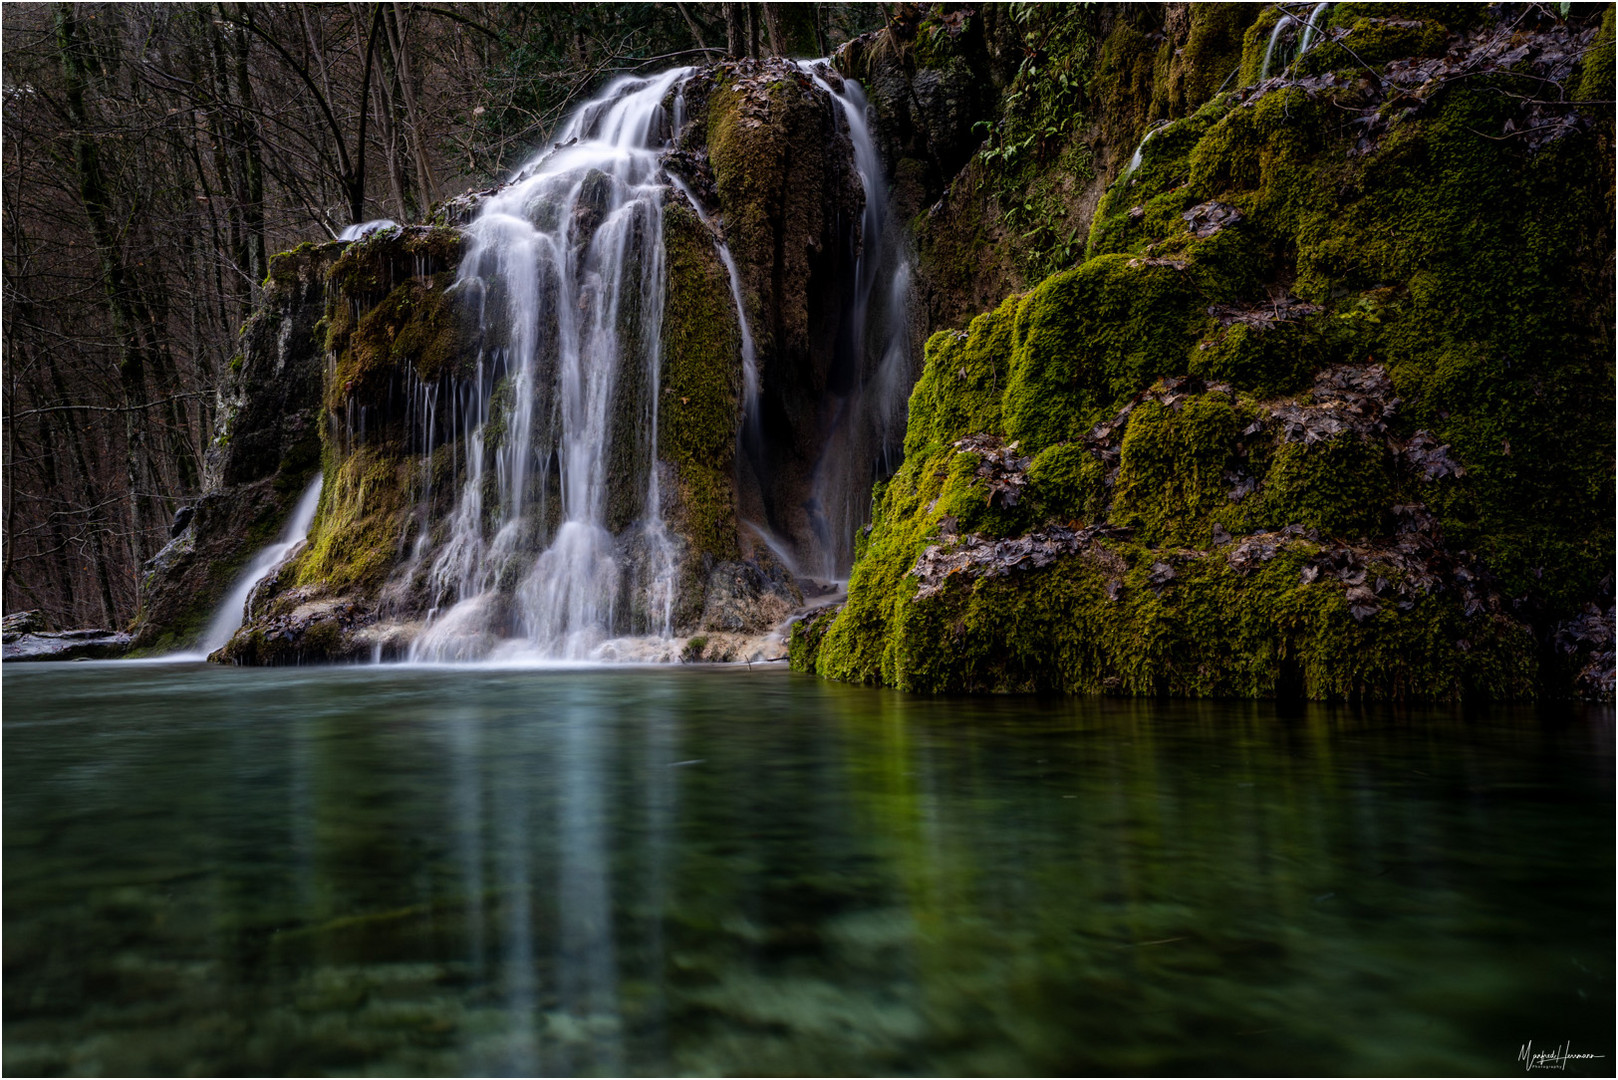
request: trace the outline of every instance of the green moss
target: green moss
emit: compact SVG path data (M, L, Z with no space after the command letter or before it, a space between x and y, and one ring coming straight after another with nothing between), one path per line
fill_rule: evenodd
M1078 444L1062 443L1044 449L1034 458L1026 474L1039 518L1061 522L1092 521L1105 518L1109 499L1105 481L1105 465L1095 454Z
M1174 561L1175 578L1162 587L1150 583L1163 554L1132 543L1116 543L1032 575L965 582L935 598L903 606L893 628L892 684L903 689L933 692L1007 691L1205 696L1306 696L1319 699L1460 699L1470 696L1519 697L1533 694L1534 651L1519 627L1484 616L1466 620L1453 600L1425 596L1404 612L1388 604L1361 623L1353 619L1339 583L1304 583L1301 569L1309 551L1300 545L1244 576L1217 554ZM837 626L821 639L822 664Z
M457 229L445 227L411 227L381 230L347 245L328 271L328 284L334 291L356 301L379 298L407 279L456 269L466 246L464 235Z
M338 462L329 450L325 480L307 544L287 573L296 586L320 585L331 593L339 595L351 590L373 591L381 585L396 562L410 507L407 496L419 465L398 446L368 444L353 448Z
M1299 443L1283 444L1274 455L1264 482L1264 512L1271 525L1301 524L1331 536L1347 539L1386 534L1392 527L1391 510L1395 487L1392 463L1386 445L1350 435L1310 446Z
M1119 401L1162 375L1185 371L1189 350L1208 320L1198 305L1198 292L1181 267L1118 255L1093 258L1078 269L1048 278L1020 303L1013 335L1014 345L1002 408L1005 434L1035 451L1082 434Z
M1205 542L1209 516L1230 506L1225 471L1238 465L1237 451L1240 434L1253 417L1222 393L1195 396L1171 408L1150 400L1134 410L1122 441L1120 470L1114 488L1111 521L1135 528L1142 539L1154 542L1184 544Z
M967 331L945 331L933 335L926 345L924 370L912 392L905 442L905 455L927 454L970 433L1001 430L1000 402L1008 376L1013 329L1021 297L1012 296L995 311L975 318Z
M741 387L739 328L725 271L714 250L713 239L691 209L672 202L664 208L664 228L668 289L663 326L663 354L659 406L659 456L674 466L684 515L683 530L698 549L723 559L736 557L734 459Z
M1606 104L1609 116L1616 92L1614 71L1615 35L1615 5L1607 4L1597 33L1583 56L1576 93L1576 100Z
M1153 91L1153 114L1160 117L1188 115L1220 91L1237 86L1246 29L1266 9L1261 5L1242 3L1210 3L1191 4L1189 13L1190 25L1185 44L1177 50L1172 41L1165 40L1158 50Z
M425 382L447 375L458 376L475 360L477 328L470 314L448 291L456 276L448 270L428 277L407 279L354 319L355 304L338 297L328 313L327 349L336 355L336 366L326 388L326 405L332 411L339 411L351 397L369 404L384 399L394 378L409 370Z
M1344 117L1378 106L1356 82L1315 92L1284 87L1241 105L1231 94L1162 129L1143 147L1141 167L1108 190L1096 212L1088 261L977 317L967 332L934 335L912 401L905 463L882 492L841 612L798 627L792 663L830 677L916 689L1401 697L1526 696L1542 691L1529 628L1502 615L1475 612L1443 590L1354 619L1340 582L1302 580L1310 545L1295 542L1247 575L1230 568L1215 540L1288 524L1392 549L1396 505L1424 504L1437 514L1443 550L1491 575L1494 589L1538 612L1537 634L1604 590L1613 560L1613 398L1610 261L1610 117L1537 148L1511 135L1533 80L1498 73L1443 85L1416 111L1384 108L1370 139ZM1035 575L961 580L938 597L918 602L909 571L948 515L992 537L1044 522L1103 522L1133 530ZM1397 400L1387 436L1349 430L1317 443L1287 443L1265 416L1327 366L1374 363L1388 370ZM986 512L955 439L978 432L1019 439L1030 454L1027 518L1004 520ZM1454 30L1484 17L1481 8L1413 4L1404 12L1340 5L1331 17L1358 34L1388 28L1379 47L1396 54L1448 47L1435 25ZM1190 374L1230 383L1233 393L1153 394L1105 444L1087 444L1088 433L1161 375ZM1467 470L1464 479L1426 480L1394 457L1402 439L1425 429ZM1209 200L1237 209L1241 219L1202 239L1189 233L1183 214ZM1276 14L1266 10L1246 30L1246 64L1266 45ZM1148 580L1164 560L1177 572L1166 585ZM1384 27L1385 18L1422 21L1421 27ZM1298 318L1295 298L1320 308Z

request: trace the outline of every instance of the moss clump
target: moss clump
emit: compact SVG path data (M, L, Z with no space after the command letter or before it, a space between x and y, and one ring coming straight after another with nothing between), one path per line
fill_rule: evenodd
M425 278L405 280L355 320L352 307L339 297L328 319L327 350L336 356L336 366L326 388L326 406L335 413L351 398L372 406L385 400L401 374L409 372L424 381L465 374L464 368L476 358L476 328L469 313L450 292L456 276L448 270Z
M329 450L323 488L307 544L283 576L298 586L320 586L332 595L354 590L373 592L380 587L397 560L410 508L408 496L419 465L399 447L388 444L367 444L352 448L337 462Z
M1467 621L1455 605L1436 597L1420 599L1406 612L1388 606L1361 622L1353 618L1341 587L1305 583L1301 570L1312 552L1304 544L1243 575L1218 554L1171 560L1174 577L1160 586L1166 554L1132 542L1107 542L1096 552L1029 575L964 582L935 598L902 605L892 627L888 681L902 688L940 692L1006 691L1195 696L1305 696L1320 699L1460 699L1475 695L1511 698L1533 693L1535 652L1520 625L1486 616ZM834 626L820 649L823 657L837 630Z
M1583 56L1576 93L1577 100L1584 102L1605 103L1609 111L1616 92L1614 71L1615 55L1615 5L1608 3L1596 34Z
M1153 114L1159 117L1182 116L1190 114L1220 91L1235 86L1237 73L1240 66L1246 29L1265 9L1259 5L1240 3L1198 3L1190 6L1189 27L1184 45L1176 49L1173 40L1165 40L1158 50L1155 61L1153 92Z
M431 275L457 268L466 245L464 235L456 228L414 226L374 232L359 240L348 243L328 272L328 284L334 291L355 301L376 300L407 279Z
M675 467L683 513L682 529L697 549L719 559L736 558L734 457L741 388L740 333L727 277L714 249L712 236L689 207L672 201L663 210L668 290L663 325L663 354L659 406L659 456Z
M1227 472L1240 463L1237 453L1240 434L1254 417L1225 394L1211 393L1192 398L1177 410L1149 400L1133 412L1121 444L1121 463L1114 487L1110 521L1133 528L1144 541L1187 545L1205 540L1209 518L1217 513L1227 524L1241 526L1229 512Z
M1019 306L1013 334L1014 344L1002 403L1005 434L1033 450L1077 437L1118 401L1159 376L1185 370L1189 349L1206 326L1207 318L1197 305L1197 292L1181 266L1119 255L1092 259L1077 269L1053 276L1030 293Z

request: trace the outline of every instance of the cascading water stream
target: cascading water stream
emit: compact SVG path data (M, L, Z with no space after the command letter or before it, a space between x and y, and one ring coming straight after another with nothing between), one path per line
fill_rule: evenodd
M488 376L504 382L466 418L467 476L445 543L428 575L435 601L429 627L411 646L411 659L445 660L481 657L501 638L513 638L541 657L593 659L617 626L638 621L637 629L667 638L672 612L674 549L662 521L657 469L647 468L635 535L627 545L607 527L609 486L638 483L638 477L610 475L609 458L618 438L655 450L663 293L662 176L659 163L667 122L661 101L690 70L682 67L651 78L623 78L571 117L552 150L539 156L485 203L466 231L469 243L456 288L479 302ZM626 621L619 606L625 573L636 576L638 613ZM493 449L495 506L487 505L484 461ZM523 552L539 542L546 546L528 566ZM645 406L629 408L637 391Z
M1318 33L1319 22L1330 5L1330 0L1324 0L1318 3L1311 12L1306 23L1301 38L1297 58L1300 59L1306 54Z
M433 467L421 471L418 531L395 576L403 602L399 617L425 610L425 624L410 633L410 660L671 658L676 577L686 547L664 524L657 438L665 267L662 200L671 186L682 193L712 234L739 322L743 394L737 460L764 447L760 364L741 274L723 233L681 179L663 170L662 159L685 118L684 84L691 68L620 80L570 118L552 146L486 199L464 231L468 242L453 292L480 329L474 372L439 401L443 386L413 386L408 393L425 460L432 461L441 416L462 486L434 512ZM852 273L837 347L853 383L834 398L822 449L808 479L812 537L791 545L756 527L787 565L831 579L845 576L873 471L891 471L902 436L911 365L906 322L910 265L886 246L884 175L859 85L798 65L831 100L849 137L865 203L857 225L848 222Z
M182 655L203 658L227 644L244 622L246 604L255 587L266 578L305 540L316 513L322 488L322 478L318 473L296 504L291 517L278 540L259 551L241 574L231 591L219 606L199 642L196 652Z
M813 471L812 491L817 549L809 563L827 580L843 580L852 562L854 529L859 525L871 478L862 456L861 435L874 434L879 441L876 457L881 468L890 472L894 428L902 440L903 421L899 414L907 399L910 362L907 325L901 315L907 309L910 272L908 256L901 251L892 269L891 285L882 314L886 318L874 350L878 364L840 405L828 444ZM868 118L868 103L858 83L845 78L835 87L820 72L828 60L798 61L796 65L839 105L854 152L854 163L864 197L854 293L847 320L848 346L860 357L867 349L867 327L878 278L884 266L887 198L882 164Z
M1306 19L1287 14L1279 18L1269 37L1259 75L1259 82L1268 79L1272 57L1278 41L1288 27L1301 25L1298 47L1290 62L1295 65L1307 52L1318 36L1320 21L1326 11L1331 5L1330 0L1324 0L1314 6Z
M1296 21L1289 15L1283 15L1277 21L1268 40L1259 75L1259 82L1265 80L1268 76L1272 57L1277 41L1284 30Z

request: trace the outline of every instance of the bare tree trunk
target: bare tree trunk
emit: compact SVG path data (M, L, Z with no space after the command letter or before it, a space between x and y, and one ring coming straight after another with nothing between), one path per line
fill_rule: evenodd
M691 33L694 42L697 48L706 50L707 46L700 29L687 10L684 4L676 0L675 6Z
M763 14L770 54L777 57L786 55L785 39L781 29L779 4L766 2L762 4Z
M392 6L393 16L390 28L391 44L394 53L406 121L405 129L415 168L418 191L418 215L424 217L434 198L436 186L425 147L422 117L416 103L407 34L407 17L402 4L395 0Z
M747 31L746 26L746 2L725 2L723 6L726 21L727 37L727 53L733 58L740 58L746 54Z
M148 525L138 494L142 482L150 473L148 451L135 406L145 399L145 359L139 336L139 330L129 306L129 282L117 248L117 238L110 220L111 211L97 146L89 131L89 122L84 103L85 70L78 33L76 12L72 4L60 3L56 10L57 45L63 69L68 116L74 128L74 161L80 195L97 252L101 278L120 352L119 377L124 403L130 534L133 555L137 563L145 560L144 538Z

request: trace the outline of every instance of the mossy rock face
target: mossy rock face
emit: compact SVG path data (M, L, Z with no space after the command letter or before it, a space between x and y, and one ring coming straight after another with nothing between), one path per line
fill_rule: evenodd
M324 319L327 303L327 273L342 251L342 244L305 244L272 257L260 305L241 330L238 354L229 362L221 387L217 426L208 447L202 496L188 508L189 517L163 549L143 566L139 585L140 607L131 628L135 655L157 655L192 648L242 568L258 549L275 538L319 466L321 450Z
M664 209L664 232L668 285L663 326L662 384L658 404L659 457L673 465L678 484L678 509L674 527L687 537L693 549L721 560L737 556L735 505L735 451L741 404L742 381L739 326L725 270L715 250L713 237L688 205L672 200Z
M332 295L325 320L324 351L335 359L324 391L325 409L346 424L363 415L370 425L401 425L407 418L409 384L466 377L481 345L476 312L458 299L452 288L465 240L457 229L414 227L383 230L347 245L326 275Z
M320 501L307 543L291 563L289 582L301 586L319 586L334 595L357 589L374 592L388 576L400 554L405 537L406 518L411 507L410 493L420 464L401 447L380 442L353 447L337 461L329 452Z
M1613 393L1610 281L1611 187L1599 146L1610 145L1610 116L1593 131L1573 103L1536 116L1549 129L1522 137L1533 87L1588 71L1594 23L1537 21L1514 63L1476 11L1415 4L1410 12L1339 12L1337 29L1396 18L1384 86L1327 71L1224 94L1157 132L1096 209L1088 261L931 340L912 401L905 463L883 490L841 611L798 626L792 662L829 677L931 691L988 690L1402 698L1520 697L1568 692L1548 644L1586 604L1612 605ZM988 485L957 444L985 439L1019 444L1026 472ZM1475 51L1481 76L1450 80L1446 61L1422 60L1452 48ZM1274 24L1267 14L1247 30L1248 55ZM995 484L1020 492L1015 509L994 505Z

